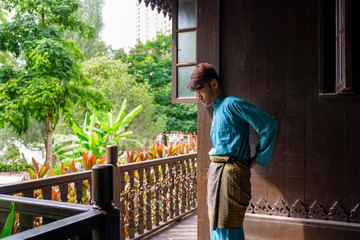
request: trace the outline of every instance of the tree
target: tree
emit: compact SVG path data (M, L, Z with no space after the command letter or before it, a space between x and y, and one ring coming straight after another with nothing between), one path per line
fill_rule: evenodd
M75 0L29 0L25 1L13 0L3 0L4 8L10 12L14 11L13 20L0 25L0 50L8 52L17 57L21 56L22 64L18 71L11 66L2 66L0 70L0 129L7 124L19 135L25 133L28 129L32 118L46 125L45 147L46 151L46 161L50 161L52 157L52 138L60 118L71 119L72 115L71 106L76 105L84 105L87 101L96 103L96 106L101 107L107 104L104 97L94 89L90 80L83 76L79 62L83 59L83 55L74 42L62 39L61 35L65 30L75 31L82 36L91 37L94 31L91 27L75 17L75 13L81 5Z
M128 107L132 109L139 105L143 106L142 110L136 118L132 122L129 127L137 136L141 136L144 143L148 140L153 141L153 137L165 129L165 116L159 111L159 107L155 103L154 98L151 92L151 86L146 81L140 83L135 80L134 76L128 73L128 64L123 63L121 60L113 60L106 57L99 57L88 60L82 63L84 74L89 78L93 79L95 87L107 96L114 108L115 113L121 109L121 103L126 97ZM139 147L127 144L125 147Z
M171 35L166 35L162 33L158 33L155 39L144 44L139 41L135 47L131 49L128 55L124 55L121 51L117 52L114 52L114 58L118 56L124 61L129 64L129 72L135 76L138 82L148 82L151 86L151 91L158 106L158 112L167 117L166 131L173 131L196 132L197 126L197 109L196 104L171 104L171 78L172 54L171 56L172 39Z

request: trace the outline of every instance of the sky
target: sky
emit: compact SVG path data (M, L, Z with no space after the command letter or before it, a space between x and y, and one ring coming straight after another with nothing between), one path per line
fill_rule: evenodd
M106 0L103 9L103 19L104 27L102 31L102 39L107 45L111 45L113 49L123 48L126 50L135 45L136 41L135 27L136 15L136 2L139 0Z

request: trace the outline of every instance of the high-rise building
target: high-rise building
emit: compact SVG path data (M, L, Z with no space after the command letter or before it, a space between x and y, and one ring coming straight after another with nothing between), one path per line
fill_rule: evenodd
M156 33L160 31L166 34L170 34L172 27L172 22L167 15L165 18L161 11L160 15L156 9L152 10L151 6L146 7L143 0L140 4L138 1L134 1L136 4L136 39L138 39L144 43L148 40L152 40L156 37Z

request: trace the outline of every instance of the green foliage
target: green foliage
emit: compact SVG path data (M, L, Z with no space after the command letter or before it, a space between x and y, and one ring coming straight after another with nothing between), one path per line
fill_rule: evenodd
M90 107L93 113L91 116L87 111L82 127L78 127L75 121L72 124L72 128L77 139L75 143L69 146L64 146L68 150L72 149L74 155L65 154L58 158L67 157L78 158L85 152L91 152L97 158L106 154L106 145L115 145L122 141L136 141L131 139L132 131L126 131L127 127L136 115L142 110L142 106L140 105L127 114L126 111L126 106L127 100L125 99L122 104L121 108L117 114L114 114L113 111L98 111L94 108Z
M14 214L15 216L14 209L14 205L15 205L12 201L10 206L9 213L9 214L4 226L4 228L0 236L0 238L4 238L10 236L11 236L14 223Z
M197 109L196 104L171 104L171 97L172 88L171 79L171 75L172 57L171 53L172 39L171 35L166 35L159 33L154 41L148 41L144 44L140 42L132 49L128 55L124 55L121 49L113 52L113 57L116 59L121 59L129 64L129 72L135 76L137 81L141 83L148 82L151 86L151 91L158 106L157 111L160 115L166 116L166 131L173 131L196 132L197 126Z
M30 164L25 164L15 163L7 164L0 162L0 172L16 172L27 171L28 168L33 169L32 165Z
M151 92L151 86L146 82L140 83L135 80L134 76L128 73L128 65L119 60L112 60L105 57L98 57L86 61L82 64L85 76L92 79L96 88L107 96L110 100L114 108L114 111L120 111L121 107L121 103L126 97L128 107L132 109L139 105L142 105L143 109L132 122L129 127L134 133L134 134L143 138L141 142L153 141L153 136L164 130L166 122L165 117L159 110L159 107L155 105L153 95ZM120 147L124 149L129 149L137 147L138 144L131 144L127 142Z
M13 0L3 0L4 9L15 13L11 21L0 24L0 50L9 52L16 57L21 56L23 64L19 71L10 66L2 66L0 70L0 128L7 124L19 135L25 133L29 128L31 118L43 123L46 127L46 159L51 160L51 146L52 136L61 116L71 120L72 114L71 109L72 105L83 105L87 102L94 102L99 107L105 105L104 97L93 88L91 82L83 76L80 67L79 61L83 59L83 55L73 41L62 40L61 35L64 31L75 31L81 36L92 37L95 30L74 15L81 5L75 0L50 0L46 1L34 0L21 1Z
M7 17L8 15L6 11L5 13L4 9L3 11L4 5L1 1L0 3L0 22L2 23L7 22Z

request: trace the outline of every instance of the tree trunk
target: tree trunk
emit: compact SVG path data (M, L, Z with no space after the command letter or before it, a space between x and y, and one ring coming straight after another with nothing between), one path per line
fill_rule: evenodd
M48 111L48 114L46 118L46 131L47 135L45 147L46 147L46 163L50 163L52 159L52 143L54 130L52 126L53 114L51 111Z

